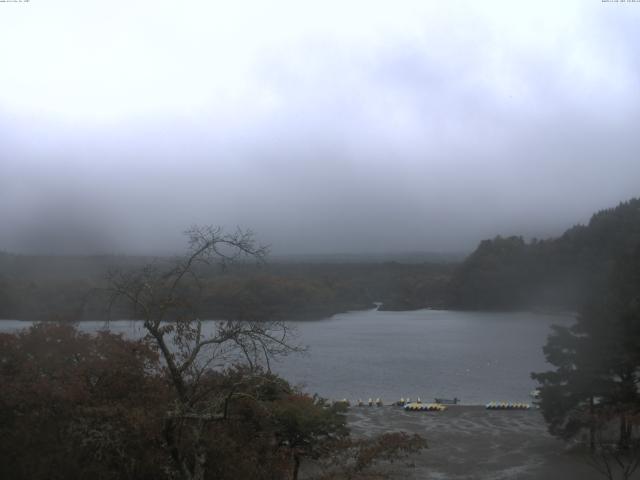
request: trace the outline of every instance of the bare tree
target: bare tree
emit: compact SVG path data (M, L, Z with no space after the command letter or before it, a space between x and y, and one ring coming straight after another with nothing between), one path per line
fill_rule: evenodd
M239 362L248 365L247 373L262 365L270 369L270 358L301 350L290 343L290 333L285 322L264 320L242 321L231 319L204 324L196 313L203 286L202 277L208 266L217 265L225 266L244 257L263 262L267 248L256 244L252 232L239 230L229 235L219 227L194 227L185 232L189 240L189 247L186 255L165 268L153 263L135 271L116 271L109 274L110 307L119 302L127 303L136 318L142 321L149 340L159 351L163 359L169 381L175 394L175 403L168 408L163 428L164 440L179 476L186 480L200 480L204 479L207 461L206 436L212 423L224 420L228 403L235 392L219 391L206 380L206 373Z

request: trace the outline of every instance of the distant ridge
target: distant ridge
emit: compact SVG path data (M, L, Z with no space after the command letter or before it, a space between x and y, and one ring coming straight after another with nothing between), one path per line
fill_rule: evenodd
M279 263L379 263L394 262L408 264L431 263L459 263L469 254L461 252L390 252L388 253L362 253L310 254L297 254L269 255L269 261Z

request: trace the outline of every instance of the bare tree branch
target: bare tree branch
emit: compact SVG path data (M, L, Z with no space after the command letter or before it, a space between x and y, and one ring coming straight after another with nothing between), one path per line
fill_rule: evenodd
M205 335L202 321L197 314L197 306L202 288L202 269L215 264L223 267L244 257L263 263L268 249L255 243L253 232L239 229L229 235L219 227L195 226L185 232L189 247L186 255L164 270L153 263L133 272L115 271L108 274L109 310L119 302L124 302L135 316L142 320L149 341L159 350L166 368L167 376L176 393L175 408L167 413L163 434L177 473L186 480L203 480L206 463L206 450L202 445L204 432L208 423L227 419L229 401L238 395L236 387L226 391L219 391L205 380L210 369L229 367L241 357L249 366L249 373L264 364L269 371L272 357L303 350L289 343L290 338L288 326L280 322L251 322L232 320L211 322L212 331ZM183 442L180 435L190 435L189 442ZM184 444L193 446L185 451Z

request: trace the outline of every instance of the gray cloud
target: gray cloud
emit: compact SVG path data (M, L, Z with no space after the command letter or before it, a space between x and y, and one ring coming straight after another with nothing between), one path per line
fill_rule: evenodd
M459 251L471 249L480 239L495 234L554 235L593 212L640 193L637 128L640 123L638 12L629 6L536 3L523 13L504 3L437 8L414 1L394 8L377 4L341 11L337 3L310 14L289 3L278 4L262 18L245 18L234 9L215 12L203 4L190 14L180 11L172 22L172 11L161 1L155 21L136 24L142 10L98 22L93 8L64 1L54 9L34 5L31 14L0 21L0 59L11 71L0 84L0 248L19 251L168 252L181 248L180 232L195 222L250 227L277 253L378 252L417 250ZM106 42L113 26L120 28L121 38ZM170 43L163 32L178 33ZM48 70L53 57L59 70ZM94 58L85 45L96 47Z

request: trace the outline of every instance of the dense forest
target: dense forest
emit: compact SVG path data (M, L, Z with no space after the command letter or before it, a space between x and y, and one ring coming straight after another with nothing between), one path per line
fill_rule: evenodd
M384 309L408 310L427 307L440 308L446 306L447 286L455 264L438 261L411 263L402 263L394 261L334 263L329 259L322 262L270 260L267 256L265 263L238 263L221 268L217 266L202 268L200 315L205 318L266 319L315 319L346 311L373 308L375 302L382 302ZM109 273L114 270L133 270L149 262L159 266L172 262L171 258L156 258L117 256L31 256L0 253L0 318L31 320L97 320L108 318L129 318L132 313L121 309L108 312L104 289Z
M587 225L576 225L557 238L526 241L521 237L499 237L482 241L478 247L455 271L450 286L451 304L454 308L473 309L527 309L576 310L595 289L601 289L617 258L630 253L640 242L640 199L633 199L594 214Z
M488 310L531 309L575 311L595 288L601 287L617 258L630 252L640 241L640 199L634 199L594 214L587 225L575 225L558 238L526 240L519 236L501 237L482 241L476 250L461 263L455 263L455 256L404 258L397 262L356 257L345 259L317 258L275 259L260 263L240 263L223 268L211 267L201 272L201 315L206 318L265 319L315 319L350 310L373 308L375 302L383 302L382 309L405 310L424 308L451 308ZM131 313L124 310L107 311L104 290L109 271L135 269L150 262L161 265L172 259L125 256L31 256L0 253L0 318L34 320L80 320L130 317Z

